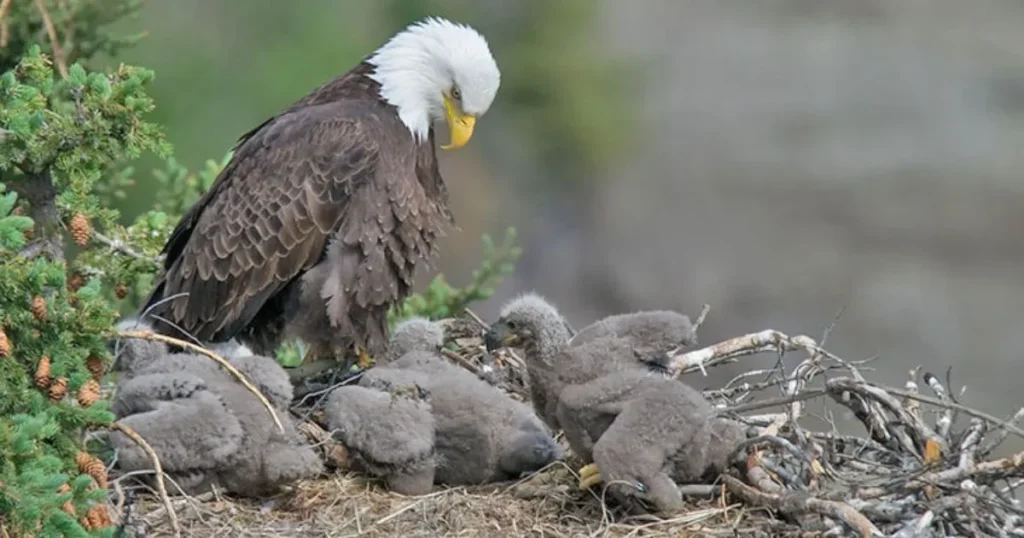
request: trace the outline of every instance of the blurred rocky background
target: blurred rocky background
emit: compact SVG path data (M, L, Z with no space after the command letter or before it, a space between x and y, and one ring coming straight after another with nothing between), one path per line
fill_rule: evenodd
M156 121L166 124L179 161L194 169L223 156L238 136L325 80L347 69L405 24L431 13L473 24L487 36L504 74L499 97L466 150L441 155L460 229L449 236L440 268L457 285L479 261L480 233L499 235L509 225L519 228L524 254L516 273L478 313L491 318L505 299L524 290L536 290L557 302L577 328L611 312L672 307L695 315L706 301L713 309L700 337L703 344L766 328L818 338L841 310L827 347L850 360L878 356L872 378L901 386L916 365L968 387L963 402L1006 417L1024 402L1020 387L1024 314L1024 4L1015 0L767 0L728 2L709 0L431 0L306 0L295 2L204 0L152 0L129 30L146 29L149 37L117 59L155 69ZM154 201L144 184L121 208L129 220ZM723 383L736 368L691 381L700 386Z

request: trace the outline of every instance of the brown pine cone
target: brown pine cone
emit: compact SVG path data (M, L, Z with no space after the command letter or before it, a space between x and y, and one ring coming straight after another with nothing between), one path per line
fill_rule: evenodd
M96 355L90 355L86 360L86 366L92 375L93 379L99 381L104 375L106 368L102 359Z
M76 292L83 286L87 283L85 276L80 273L75 272L68 278L67 285L68 290L72 292Z
M11 215L18 216L20 216L24 215L24 211L25 212L23 207L19 206L20 207L16 207L12 210Z
M37 387L42 390L48 388L51 383L51 359L47 356L43 356L38 363L36 372L34 376L34 380Z
M128 286L124 283L118 283L114 289L115 295L119 300L123 299L128 296L129 292Z
M36 296L32 298L31 308L31 312L36 319L40 321L45 321L47 317L47 307L46 300L40 296Z
M12 352L12 346L10 341L8 337L1 327L0 329L0 357L10 356Z
M69 229L74 242L80 246L84 246L86 245L91 234L90 225L86 216L81 213L77 213L72 219L69 224Z
M64 377L60 377L52 382L49 388L49 398L55 403L63 399L67 392L67 379Z
M76 512L73 504L70 499L63 504L62 509L71 516L75 516ZM60 486L57 491L58 494L64 494L72 491L69 485L65 483Z
M79 389L77 395L77 402L83 407L88 407L100 399L100 387L98 382L93 379L88 379Z
M28 228L24 230L23 229L22 234L26 242L29 242L33 240L34 236L34 229L32 228Z
M95 530L107 527L111 525L111 521L108 514L107 508L105 504L97 504L88 509L85 519L89 525L82 525L91 530Z
M79 452L76 457L76 464L79 470L82 474L86 474L92 477L100 488L107 488L107 476L104 464L97 458L86 452Z

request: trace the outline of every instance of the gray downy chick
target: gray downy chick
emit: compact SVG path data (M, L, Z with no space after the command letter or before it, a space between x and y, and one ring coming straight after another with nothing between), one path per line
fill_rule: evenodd
M430 405L435 422L435 448L438 458L435 483L451 485L475 485L518 478L523 474L535 471L564 456L557 443L529 406L513 399L466 370L427 353L413 351L385 368L376 368L366 373L360 383L375 385L384 379L411 375L431 392Z
M202 379L188 372L145 374L130 379L120 384L113 402L113 409L120 422L136 432L149 443L159 456L164 470L186 494L198 494L208 489L217 469L231 464L242 443L243 430L235 416L230 412L221 396L209 390ZM131 439L119 431L112 431L109 438L112 446L117 452L117 466L127 472L151 469L152 464L147 453Z
M648 364L653 370L666 373L669 360L668 353L682 347L691 347L697 345L697 336L690 318L678 312L667 310L650 310L612 315L598 320L580 330L569 342L569 346L576 346L604 336L614 336L626 339L631 345L637 361Z
M529 406L515 400L466 369L449 362L437 353L444 332L441 323L420 319L406 321L396 327L393 338L406 352L383 367L376 367L365 373L360 385L375 386L383 380L401 378L413 373L413 379L431 392L430 404L435 421L435 448L439 458L434 481L451 485L476 484L517 478L524 473L535 471L563 457L561 449Z
M604 481L616 495L636 496L651 502L659 511L670 512L681 508L682 500L677 484L699 482L723 470L725 459L737 443L731 423L715 419L715 409L698 392L683 383L637 372L622 372L602 377L585 384L567 387L561 394L558 412L560 420L567 425L566 430L584 431L587 441L595 440L591 446L593 463L581 470L581 488Z
M393 362L410 351L418 350L439 353L444 344L445 334L443 326L424 317L413 316L405 319L397 324L393 330L384 355L377 363L386 364Z
M537 294L529 293L520 296L507 303L501 310L499 317L488 331L485 344L489 351L506 346L522 347L527 368L531 397L535 412L554 430L560 429L555 413L559 394L566 385L584 383L605 374L618 371L637 370L654 374L648 366L636 360L631 341L612 335L596 336L576 345L569 345L570 335L562 317L555 307Z
M427 399L429 395L414 383L387 385L388 391L357 385L340 386L328 395L324 410L328 426L350 454L354 463L368 474L384 479L390 490L407 495L418 495L430 492L434 481L435 465L434 442L434 422ZM366 375L378 368L372 368Z
M145 421L145 427L171 439L180 438L177 446L185 453L183 460L202 463L180 470L193 476L198 488L208 488L212 483L237 494L256 495L276 491L279 486L321 473L322 463L311 448L302 443L286 410L291 391L282 387L280 379L288 380L282 368L270 359L251 355L226 358L266 393L286 431L281 432L259 400L233 376L208 357L184 353L166 354L162 356L132 352L122 358L137 360L123 363L123 372L113 404L114 414L129 422ZM173 417L166 412L138 417L138 411L151 408L169 409L179 414ZM112 440L130 452L139 448L129 446L130 439ZM168 407L164 402L169 400L189 408ZM212 405L212 401L221 402L219 408ZM175 418L187 415L191 420Z
M272 494L284 486L303 479L314 478L323 472L323 463L314 450L302 440L285 406L279 406L273 403L274 396L267 394L284 429L280 430L267 410L254 394L227 372L220 372L219 378L210 382L211 390L221 395L227 406L239 421L245 434L233 465L219 469L218 482L227 490L235 493L259 496Z
M135 370L143 369L151 363L159 360L170 353L167 345L158 341L130 338L112 340L109 346L114 358L111 368L112 372L130 375ZM126 317L114 325L118 331L138 331L153 330L151 325L135 317Z

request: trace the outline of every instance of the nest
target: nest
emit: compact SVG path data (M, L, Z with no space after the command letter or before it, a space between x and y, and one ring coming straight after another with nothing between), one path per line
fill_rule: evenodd
M577 490L579 462L572 456L520 481L473 487L437 488L430 494L411 498L390 492L377 482L347 471L345 451L319 424L318 405L326 391L311 392L298 400L293 411L306 435L319 447L330 471L325 478L299 483L272 500L257 501L213 494L161 500L147 492L132 493L114 477L110 503L127 535L173 536L168 510L173 510L184 536L540 536L790 536L824 535L895 536L1024 536L1024 512L1015 500L1017 487L1024 482L1024 452L1001 458L992 455L1011 434L1024 440L1024 431L1015 426L1024 409L1006 421L962 405L934 374L915 371L901 389L866 380L867 362L848 362L823 349L812 339L768 330L735 338L697 350L680 350L673 354L669 376L700 376L702 371L761 353L800 353L804 360L789 370L780 359L774 368L745 371L720 388L703 391L723 412L750 425L750 438L733 452L732 465L714 484L682 485L688 508L673 514L653 515L603 499L603 489ZM491 356L483 351L479 320L456 322L452 348L445 356L521 400L529 398L524 362L513 354ZM816 398L847 408L864 426L862 435L843 435L834 428L814 430L805 425L805 406Z

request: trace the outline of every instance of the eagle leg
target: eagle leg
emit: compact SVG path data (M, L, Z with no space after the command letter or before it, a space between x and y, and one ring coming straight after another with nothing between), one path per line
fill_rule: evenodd
M365 348L361 346L357 346L357 360L356 365L362 370L366 370L375 363Z
M596 463L591 463L579 469L580 480L578 487L581 490L585 490L602 482L602 477Z

